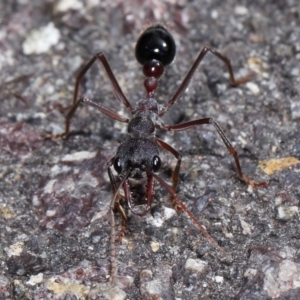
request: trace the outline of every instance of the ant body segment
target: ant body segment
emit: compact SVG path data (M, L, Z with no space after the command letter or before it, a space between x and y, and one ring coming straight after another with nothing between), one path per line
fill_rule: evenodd
M95 55L81 70L76 79L73 97L73 102L66 117L64 134L56 135L49 135L50 138L66 137L69 133L71 119L79 105L83 103L93 107L114 120L128 124L128 139L121 143L116 154L107 164L108 173L112 187L113 195L110 205L111 239L111 283L114 283L116 272L115 225L114 212L115 208L120 212L122 219L122 230L118 237L119 241L125 235L127 217L120 200L124 198L130 210L136 215L143 216L150 212L154 189L154 180L158 181L162 186L168 190L172 204L177 212L186 212L198 228L214 247L224 254L225 252L210 235L205 228L188 209L177 195L176 190L178 184L181 161L182 157L180 153L167 143L155 136L155 128L161 128L167 131L177 131L184 130L197 125L210 124L214 126L234 160L240 180L254 187L266 187L268 182L255 182L244 176L240 164L236 151L218 124L211 118L203 118L175 125L164 125L161 118L183 94L197 68L208 51L224 62L228 70L231 85L236 86L251 80L251 74L236 81L233 73L230 60L215 49L204 47L179 87L167 104L160 107L155 99L154 95L159 79L164 72L164 67L168 65L173 61L176 51L175 43L170 33L162 25L154 25L145 30L137 41L135 52L136 58L143 67L143 72L146 78L144 82L146 97L136 103L134 108L123 93L112 71L106 58L102 52ZM112 84L115 95L131 112L133 118L129 119L84 97L78 99L79 86L83 77L96 60L100 60ZM156 174L159 170L161 165L160 154L160 148L170 152L177 160L172 176L172 187ZM135 191L134 181L145 187L141 196ZM117 182L113 169L117 172L121 182ZM119 190L124 189L124 196L120 195Z

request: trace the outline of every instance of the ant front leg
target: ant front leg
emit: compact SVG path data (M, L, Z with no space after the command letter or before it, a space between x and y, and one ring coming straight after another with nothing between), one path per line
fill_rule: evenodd
M200 119L176 125L168 126L164 126L165 129L169 131L172 130L177 131L184 130L197 125L210 124L212 124L216 129L228 150L233 157L236 165L238 176L242 181L251 186L254 188L261 187L267 187L269 183L265 182L256 182L252 181L243 175L237 152L228 139L223 131L217 123L211 118L202 118L204 119Z
M110 281L113 286L114 284L117 270L116 253L116 248L115 243L116 239L115 236L115 225L114 210L118 201L119 193L120 188L121 188L126 180L128 180L129 172L128 170L125 175L122 179L119 185L117 186L115 181L113 179L112 185L115 190L109 206L110 226L111 226L110 239L111 264L111 279ZM113 175L111 169L113 159L108 162L108 170L110 179L111 179Z
M125 119L110 110L103 107L85 98L78 99L79 86L84 76L98 58L103 66L110 80L113 87L113 91L116 97L131 111L133 111L133 107L127 99L121 89L113 73L105 56L101 51L94 56L92 58L79 72L77 76L73 94L73 100L72 105L60 109L63 110L69 110L66 116L65 125L65 130L62 134L45 136L48 138L56 139L54 138L62 138L68 136L70 129L70 125L71 119L75 113L78 107L82 102L89 105L96 107L100 111L112 118L119 121L124 122L129 122L123 120ZM114 117L117 115L119 117Z
M108 173L113 192L114 195L117 194L117 197L115 203L115 207L119 212L121 216L122 220L121 225L121 230L116 239L119 242L123 241L122 240L122 239L127 231L127 217L125 212L124 209L120 203L120 201L123 197L118 191L118 187L116 182L115 177L113 174L112 167L114 158L110 160L107 165L108 167Z
M181 96L185 91L194 74L200 63L208 52L212 53L214 55L218 58L223 61L227 68L229 74L230 80L230 84L234 87L247 82L252 79L252 78L254 74L253 72L246 76L239 79L235 79L231 63L229 58L221 53L215 49L207 47L204 47L200 53L186 76L182 82L178 89L173 96L168 102L165 106L162 107L159 116L163 116L168 110Z

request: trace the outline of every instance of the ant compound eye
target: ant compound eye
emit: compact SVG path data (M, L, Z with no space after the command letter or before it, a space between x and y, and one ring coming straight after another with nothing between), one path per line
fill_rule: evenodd
M156 154L153 158L153 170L154 172L158 172L161 166L161 161L160 159Z
M121 173L122 169L121 162L120 163L120 158L118 157L116 157L114 161L114 168L115 170L118 174Z

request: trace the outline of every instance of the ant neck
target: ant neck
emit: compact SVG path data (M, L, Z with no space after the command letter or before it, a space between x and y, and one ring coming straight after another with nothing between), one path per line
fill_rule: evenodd
M164 67L162 63L155 59L151 59L153 60L146 61L143 66L143 72L146 77L147 77L144 82L144 86L146 90L147 94L147 98L153 98L154 96L154 92L158 84L158 80L161 75L162 75L164 71Z
M146 78L144 82L144 86L146 90L147 94L147 98L154 98L154 92L158 84L158 80L156 78L152 77L147 77L149 78Z

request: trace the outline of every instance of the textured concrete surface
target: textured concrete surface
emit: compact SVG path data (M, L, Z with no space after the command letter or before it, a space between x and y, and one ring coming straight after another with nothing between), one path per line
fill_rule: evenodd
M125 1L76 0L62 1L1 1L0 6L0 104L0 299L280 299L300 299L300 243L299 220L300 98L300 9L298 1L197 1ZM268 189L253 189L240 182L236 174L234 162L214 129L208 125L174 133L157 133L184 156L180 175L179 196L227 253L223 255L211 246L185 214L177 215L172 209L166 190L157 183L153 211L144 217L129 215L127 236L117 246L118 277L114 288L109 285L110 264L109 253L109 239L110 227L107 215L111 192L105 164L114 155L119 143L126 137L126 127L86 107L79 108L72 122L72 134L65 140L42 140L41 135L52 132L57 133L63 131L64 119L56 104L70 105L76 73L99 50L105 53L124 93L133 104L145 95L142 70L134 58L134 47L139 34L152 22L160 22L169 28L177 44L176 61L167 68L156 93L158 101L163 104L170 98L204 45L216 47L231 59L237 77L257 72L252 81L236 88L230 87L226 70L221 62L210 54L205 58L185 94L164 118L165 124L174 124L202 117L214 117L238 151L244 173L253 180L270 182ZM124 115L128 114L111 92L111 86L99 63L95 65L82 81L80 93ZM168 181L175 162L172 156L162 152L161 177ZM116 215L117 231L120 227L120 217Z

